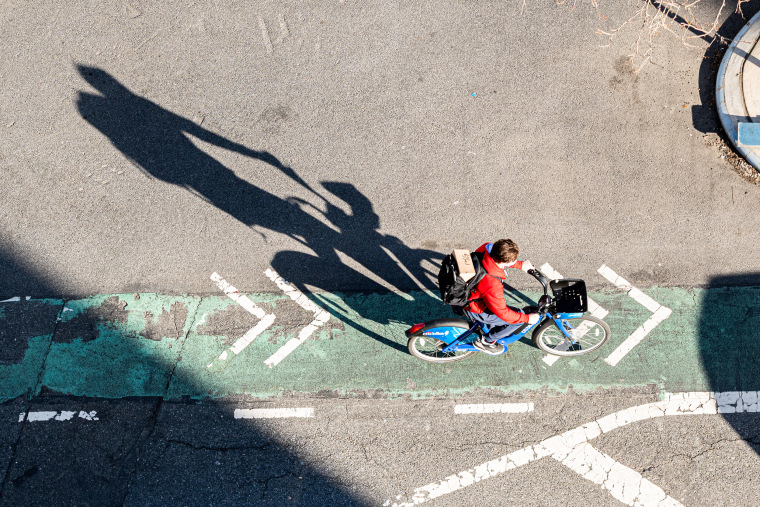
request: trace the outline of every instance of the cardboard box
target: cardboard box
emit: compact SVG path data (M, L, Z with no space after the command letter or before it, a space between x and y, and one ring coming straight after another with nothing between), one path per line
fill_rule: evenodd
M472 260L470 251L463 249L454 249L452 254L455 260L460 277L466 282L473 278L476 273Z

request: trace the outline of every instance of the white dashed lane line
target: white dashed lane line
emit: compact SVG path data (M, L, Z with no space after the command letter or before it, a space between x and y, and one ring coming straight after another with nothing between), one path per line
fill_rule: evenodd
M534 404L531 402L527 403L514 403L492 404L460 404L454 406L454 414L482 414L505 413L526 413L534 410Z
M26 421L31 422L58 421L68 421L73 420L76 415L78 420L80 418L89 421L98 421L97 412L93 411L88 412L82 411L33 411L26 413L20 413L19 416L18 422L22 422Z
M272 409L235 409L234 414L234 419L263 419L286 418L313 418L315 413L314 408L274 408Z

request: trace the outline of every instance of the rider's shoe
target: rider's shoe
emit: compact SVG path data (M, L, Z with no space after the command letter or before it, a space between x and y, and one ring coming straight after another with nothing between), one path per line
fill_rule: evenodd
M477 349L490 355L498 355L504 352L504 346L496 342L488 342L481 336L476 339L472 344Z

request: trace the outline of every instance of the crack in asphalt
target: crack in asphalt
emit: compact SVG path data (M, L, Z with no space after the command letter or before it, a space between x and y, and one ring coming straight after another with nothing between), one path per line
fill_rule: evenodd
M186 446L194 450L203 451L227 452L251 450L255 450L262 451L277 444L269 442L259 445L222 446L217 446L199 445L181 440L173 439L167 439L166 443Z
M37 379L35 387L33 391L29 393L29 398L23 413L28 414L32 398L35 394L39 392L45 368L52 345L61 320L63 310L66 306L66 300L62 300L61 306L57 314L53 328ZM0 484L0 498L2 498L6 486L9 480L10 473L17 454L17 449L28 422L26 415L23 420L16 439L12 445L12 449L11 456Z
M176 369L181 359L186 341L198 317L198 312L204 298L200 297L192 315L192 319L187 331L182 338L181 344L177 353L177 359L172 366L164 387L162 396L157 401L156 405L149 418L144 429L136 440L133 448L137 455L134 468L134 472L127 483L124 495L120 503L124 506L131 490L134 479L138 476L144 459L145 451L142 447L152 438L156 428L157 422ZM177 330L177 335L179 338L179 330ZM173 320L177 317L174 315Z
M727 443L744 442L757 443L753 440L758 437L757 435L753 437L722 438L709 443L705 449L693 455L685 454L674 454L672 458L683 457L693 461L707 453L717 450L721 445Z

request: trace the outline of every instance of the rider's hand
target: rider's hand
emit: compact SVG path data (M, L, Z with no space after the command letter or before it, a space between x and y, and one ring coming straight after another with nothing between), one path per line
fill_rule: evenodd
M531 262L526 260L524 261L522 261L522 265L521 270L527 273L530 269L531 270L535 269Z
M530 313L529 315L528 313L529 324L536 324L538 321L540 317L541 316L537 313Z

